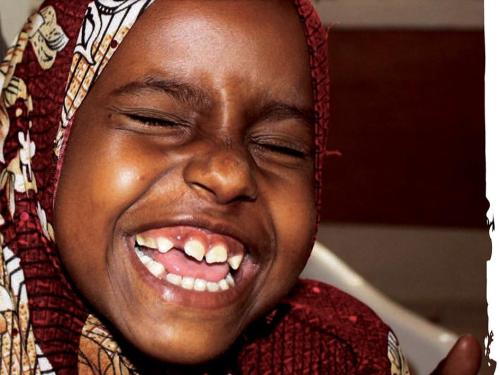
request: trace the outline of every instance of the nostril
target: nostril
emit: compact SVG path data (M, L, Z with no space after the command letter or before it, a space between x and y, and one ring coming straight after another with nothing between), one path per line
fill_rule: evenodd
M203 184L199 182L188 182L188 184L191 188L199 193L207 193L211 195L216 195L216 192L206 185Z
M194 158L189 163L184 171L184 181L201 197L205 199L210 199L220 204L225 204L246 201L254 201L257 197L257 193L256 183L251 166L243 156L227 150L222 150L219 148L214 153Z
M223 188L217 187L218 186L212 188L210 185L198 182L190 182L188 184L197 194L205 199L213 200L220 204L228 204L236 202L251 202L256 200L257 196L254 188L250 191L246 189L236 189L233 187L227 186ZM222 181L221 184L225 184Z

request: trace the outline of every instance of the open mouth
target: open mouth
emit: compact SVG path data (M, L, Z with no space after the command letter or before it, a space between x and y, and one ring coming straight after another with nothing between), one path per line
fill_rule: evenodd
M245 245L231 237L210 232L200 228L184 226L178 226L151 230L139 233L135 237L135 253L148 272L156 278L165 282L191 291L202 292L220 293L236 287L237 274L241 267L246 254Z

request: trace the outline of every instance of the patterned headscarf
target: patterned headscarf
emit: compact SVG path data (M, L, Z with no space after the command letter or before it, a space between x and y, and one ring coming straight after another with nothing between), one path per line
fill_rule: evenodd
M132 26L154 0L46 0L36 14L30 17L0 67L0 295L0 374L73 374L77 373L112 374L134 373L133 369L106 328L92 315L69 281L58 256L52 223L55 192L74 115L97 79ZM321 160L325 146L329 107L326 41L326 34L309 0L295 0L296 9L303 23L309 50L314 93L316 145L316 195L318 206L320 202Z

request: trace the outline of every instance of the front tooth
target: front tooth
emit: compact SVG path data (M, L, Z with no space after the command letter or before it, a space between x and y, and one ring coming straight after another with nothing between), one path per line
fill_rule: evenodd
M182 280L181 284L182 288L189 290L192 290L194 286L195 280L194 278L190 277L183 277Z
M152 249L156 249L157 248L157 244L155 239L154 238L144 237L140 235L137 235L136 238L136 242L141 246L147 247Z
M226 280L228 284L230 287L234 287L235 286L235 282L231 274L228 274L225 280Z
M223 244L219 244L214 246L213 246L205 256L206 262L210 264L215 263L222 263L227 261L227 249L225 245Z
M206 290L207 286L207 282L204 280L200 279L196 279L194 285L194 290L202 292Z
M241 264L243 259L243 255L239 254L241 255L236 255L229 258L228 262L230 266L233 270L238 270Z
M212 282L207 282L207 290L210 292L217 292L219 291L219 287L218 283Z
M162 253L166 253L171 250L174 246L174 245L169 239L162 237L161 237L157 239L158 246L158 250Z
M201 242L197 240L193 239L187 241L184 246L184 252L188 255L194 258L199 261L202 261L205 255L205 248L202 242Z
M166 280L172 284L179 286L181 285L182 280L182 276L171 273L170 273L166 275Z
M158 278L159 277L164 273L165 269L163 265L153 260L151 260L144 264L151 274Z

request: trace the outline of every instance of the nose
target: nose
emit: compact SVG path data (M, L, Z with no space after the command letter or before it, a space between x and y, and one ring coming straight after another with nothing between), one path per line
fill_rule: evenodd
M250 163L251 163L243 152L238 152L233 149L229 149L213 145L211 150L207 153L196 156L190 160L184 171L184 180L199 196L205 199L211 200L219 204L227 204L236 202L253 201L257 198L257 187Z

